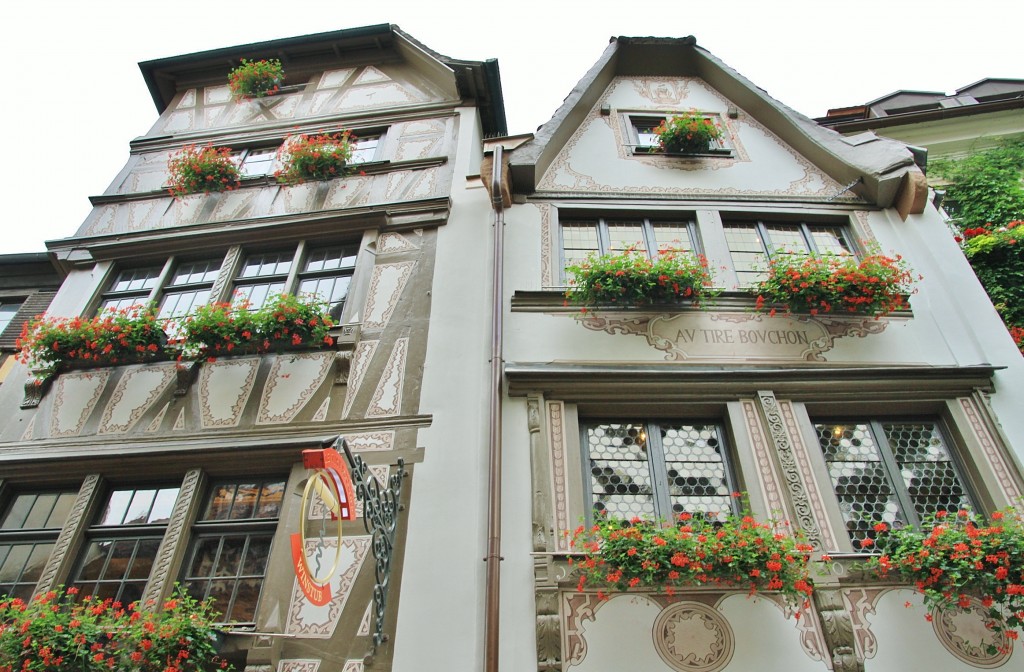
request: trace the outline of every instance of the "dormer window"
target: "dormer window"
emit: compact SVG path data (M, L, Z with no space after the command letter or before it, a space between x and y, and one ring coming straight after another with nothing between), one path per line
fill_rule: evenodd
M698 151L665 152L662 147L656 129L675 115L687 114L680 110L679 112L668 112L662 115L652 115L648 113L629 113L625 114L629 138L627 144L634 154L688 155L732 156L731 144L728 134L717 115L709 114L702 117L715 124L722 132L719 138L710 140L706 149Z

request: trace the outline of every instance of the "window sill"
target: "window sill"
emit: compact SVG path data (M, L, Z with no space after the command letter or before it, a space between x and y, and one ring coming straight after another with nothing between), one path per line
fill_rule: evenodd
M735 154L733 150L728 148L716 149L710 149L704 152L668 152L655 148L650 148L636 147L633 152L635 156L655 156L685 158L734 158Z
M695 307L688 304L668 304L639 306L619 305L608 305L589 307L587 312L612 312L648 314L655 313L708 312L755 312L756 298L745 291L723 291L716 297L706 300L701 307ZM568 302L565 297L566 287L539 290L517 290L513 295L511 301L511 312L576 313L581 312L581 307ZM830 320L847 319L863 320L871 317L859 314L825 313L814 315L806 313L785 313L784 307L779 306L777 316L829 318ZM900 318L905 319L914 317L911 309L901 310L877 319ZM768 315L767 311L760 311L764 315Z

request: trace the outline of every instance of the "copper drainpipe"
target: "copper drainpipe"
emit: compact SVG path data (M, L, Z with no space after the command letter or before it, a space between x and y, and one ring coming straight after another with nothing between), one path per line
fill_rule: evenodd
M503 146L495 145L492 157L493 161L489 187L493 212L493 266L491 308L492 312L490 361L491 367L491 381L489 419L488 519L487 528L485 607L485 637L484 672L497 672L499 668L500 566L501 554L501 403L503 388L502 334L503 326L503 231L504 223L501 184L503 157Z

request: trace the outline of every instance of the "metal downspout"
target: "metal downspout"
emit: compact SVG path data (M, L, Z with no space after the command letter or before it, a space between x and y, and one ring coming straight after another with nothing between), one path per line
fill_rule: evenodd
M490 190L493 215L493 264L491 310L491 350L490 354L491 376L489 423L488 522L487 529L485 608L485 635L484 672L497 672L499 668L500 566L501 556L501 403L503 388L502 352L503 320L503 230L504 224L501 182L503 159L503 148L497 144L493 151L493 167L491 173Z

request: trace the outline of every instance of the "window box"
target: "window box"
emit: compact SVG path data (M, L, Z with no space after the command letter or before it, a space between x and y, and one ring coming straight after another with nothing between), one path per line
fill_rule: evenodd
M694 255L682 250L662 249L651 257L639 250L629 249L619 254L608 254L598 257L592 256L577 264L569 266L566 270L573 276L565 295L568 300L584 307L610 305L668 305L687 304L696 305L712 294L712 280L706 259L701 255Z
M750 291L757 296L757 308L775 315L780 305L787 313L868 315L878 318L906 308L913 281L912 275L900 256L889 257L881 254L872 254L859 261L851 255L826 255L778 253L769 261L767 276Z
M659 154L669 156L698 157L731 157L734 153L727 144L727 134L719 124L717 115L700 113L694 110L690 110L665 117L634 114L627 115L634 154Z

